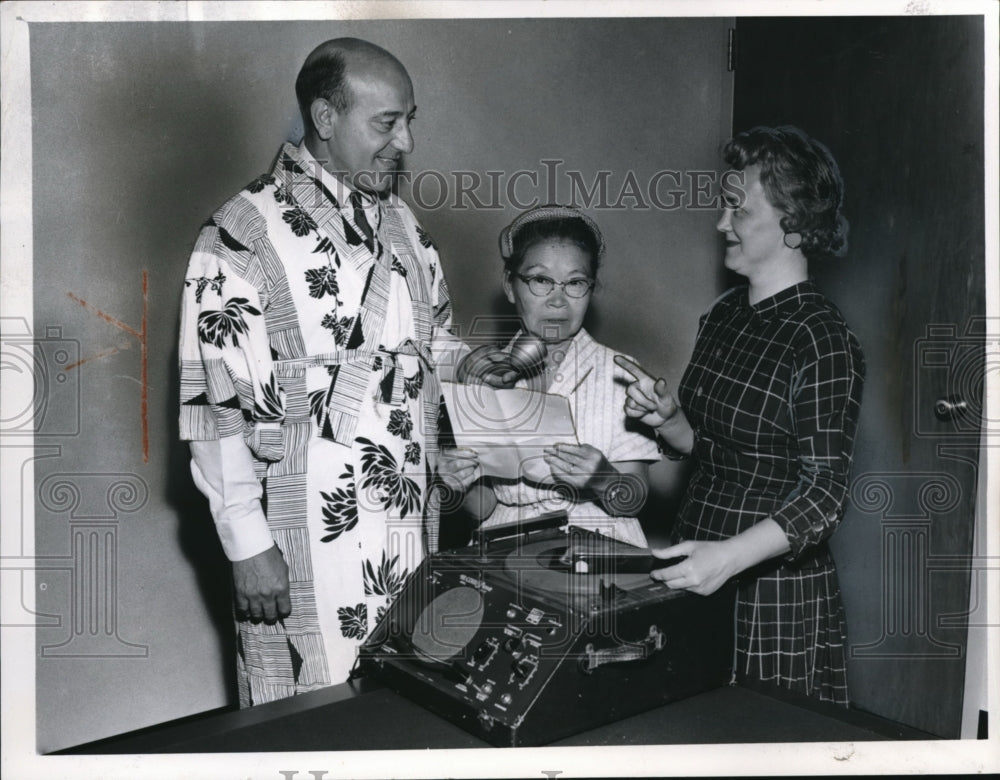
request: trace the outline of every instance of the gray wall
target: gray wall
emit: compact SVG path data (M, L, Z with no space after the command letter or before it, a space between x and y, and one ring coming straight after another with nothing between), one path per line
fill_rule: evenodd
M57 409L36 441L51 449L35 463L38 584L37 734L39 751L49 751L231 703L227 573L204 503L186 475L186 449L176 441L176 337L179 297L186 260L199 226L217 205L269 166L280 142L301 132L292 86L300 61L317 43L340 34L358 35L383 45L401 58L413 77L419 111L411 168L444 172L452 196L443 207L416 209L441 250L461 329L467 332L477 316L501 314L496 235L515 212L502 191L498 209L454 208L453 171L538 171L538 187L523 182L518 197L549 200L542 160L563 160L555 180L557 200L569 198L567 171L578 171L586 183L607 169L609 199L615 202L630 170L643 188L660 169L716 171L719 144L729 132L733 80L725 67L726 19L366 22L362 23L34 24L30 26L33 119L34 327L63 378ZM609 254L589 323L597 338L636 357L677 383L690 352L698 316L721 289L714 210L642 208L627 198L622 209L592 209L605 231ZM679 477L666 463L656 473L660 493L645 520L654 533L661 529ZM148 274L146 337L148 457L143 456L143 273ZM665 202L671 181L659 188Z

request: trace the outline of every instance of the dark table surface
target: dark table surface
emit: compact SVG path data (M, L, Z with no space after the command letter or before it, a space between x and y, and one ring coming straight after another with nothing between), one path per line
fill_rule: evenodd
M393 691L371 680L358 680L244 710L217 711L62 751L81 754L321 751L491 747L487 743ZM860 711L838 707L785 692L728 685L551 743L558 746L795 742L877 741L934 738L927 734Z

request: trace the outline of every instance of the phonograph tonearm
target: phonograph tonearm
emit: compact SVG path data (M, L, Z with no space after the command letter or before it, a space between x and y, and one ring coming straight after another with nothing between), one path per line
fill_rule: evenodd
M733 630L733 591L726 588L708 597L671 589L648 576L652 561L649 552L576 527L560 530L567 517L562 514L486 529L473 546L435 553L421 564L360 650L357 672L377 679L496 746L539 745L727 683L731 674ZM670 563L655 561L656 568Z

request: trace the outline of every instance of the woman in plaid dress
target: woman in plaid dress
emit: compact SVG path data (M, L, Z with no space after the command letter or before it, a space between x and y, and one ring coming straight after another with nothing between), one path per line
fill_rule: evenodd
M793 127L754 129L738 135L725 146L725 161L733 168L723 177L724 211L716 227L726 238L725 266L747 278L747 284L726 292L702 318L693 355L675 398L663 379L654 379L636 365L619 362L636 376L628 391L626 414L655 427L662 441L679 456L690 455L695 464L674 531L678 543L656 553L662 557L687 556L681 563L652 573L671 586L708 595L734 576L738 581L736 673L740 678L764 681L846 706L846 629L835 566L827 542L843 515L864 376L864 361L860 346L835 306L818 291L808 276L808 260L841 255L846 251L846 222L840 214L843 188L839 171L827 148Z

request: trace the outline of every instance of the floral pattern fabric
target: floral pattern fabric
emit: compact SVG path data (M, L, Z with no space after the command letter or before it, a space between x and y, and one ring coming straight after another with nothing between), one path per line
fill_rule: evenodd
M191 258L185 284L181 328L181 437L190 441L240 435L253 453L269 530L290 568L292 614L276 625L240 623L237 664L241 705L247 706L343 681L354 663L357 648L421 560L438 521L427 487L436 449L436 383L426 381L430 368L418 349L399 347L430 342L436 329L450 327L451 309L437 254L403 202L394 196L369 205L374 234L367 243L360 238L347 188L320 168L305 149L285 144L271 173L261 176L216 212L203 228Z

